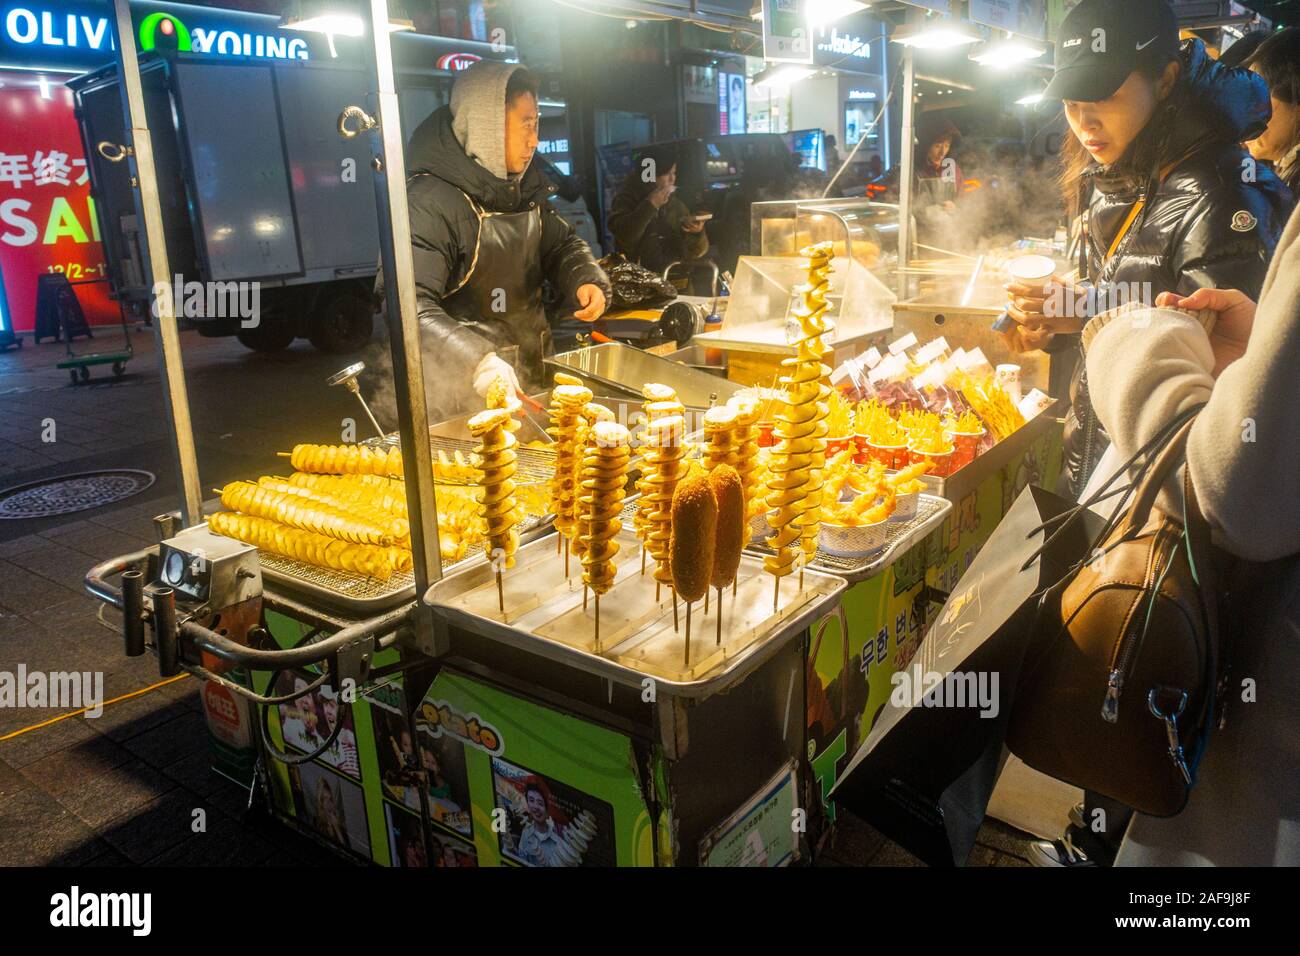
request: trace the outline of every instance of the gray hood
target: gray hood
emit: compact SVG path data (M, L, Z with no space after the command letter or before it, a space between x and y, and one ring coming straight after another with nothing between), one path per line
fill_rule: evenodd
M509 178L505 154L505 93L511 74L522 68L520 64L481 60L459 75L453 85L450 103L454 135L468 156L484 167L495 177L504 180Z

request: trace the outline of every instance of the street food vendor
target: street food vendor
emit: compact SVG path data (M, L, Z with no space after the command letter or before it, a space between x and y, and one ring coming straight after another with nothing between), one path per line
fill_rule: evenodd
M610 288L589 247L548 203L552 188L532 160L538 144L537 82L521 65L483 60L459 75L453 87L450 102L425 119L413 134L407 152L409 210L414 267L430 412L448 417L471 407L472 390L482 396L499 375L516 385L535 390L541 386L543 356L551 351L551 338L542 301L542 281L549 280L568 301L575 318L592 323L604 313Z

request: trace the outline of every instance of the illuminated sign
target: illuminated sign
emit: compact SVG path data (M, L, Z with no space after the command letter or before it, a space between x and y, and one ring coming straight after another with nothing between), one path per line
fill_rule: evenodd
M839 33L837 29L831 28L829 36L818 43L816 48L819 52L856 57L862 59L870 59L870 49L869 42L855 35Z
M862 89L850 89L848 96L848 100L873 100L877 98L877 94L875 91Z
M560 153L567 153L569 150L569 140L565 137L564 139L546 140L539 141L537 151L543 154Z
M134 4L133 12L137 17L137 44L141 52L163 48L204 55L290 60L309 59L308 40L277 31L277 17L173 4ZM115 49L108 2L49 5L29 3L0 5L0 62L56 67L63 66L89 68L99 65Z
M437 61L437 69L455 72L467 70L475 63L481 61L482 57L476 54L465 52L452 52L440 56Z

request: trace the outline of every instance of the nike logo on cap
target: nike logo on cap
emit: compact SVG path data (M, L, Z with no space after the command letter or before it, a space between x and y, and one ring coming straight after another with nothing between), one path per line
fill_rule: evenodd
M1158 38L1158 35L1154 36L1144 43L1138 43L1136 46L1136 50L1140 52L1152 43Z

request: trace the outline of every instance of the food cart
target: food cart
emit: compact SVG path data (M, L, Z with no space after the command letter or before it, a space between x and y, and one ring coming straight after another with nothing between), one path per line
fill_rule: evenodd
M159 544L97 564L85 577L90 594L121 611L125 654L155 653L164 678L185 671L201 679L215 767L250 787L255 804L353 859L391 865L779 865L809 858L802 670L809 633L836 610L845 580L814 568L778 583L774 608L760 557L744 555L731 593L720 594L684 640L674 620L678 603L638 571L639 543L628 534L598 630L579 580L564 573L545 520L525 524L514 568L497 577L482 550L443 561L433 463L437 452L464 450L463 420L427 426L403 184L385 170L404 168L383 0L371 0L368 31L378 110L350 109L371 140L399 431L364 443L374 453L397 446L406 453L405 512L409 520L410 570L377 575L310 564L212 532L198 477L174 315L162 307L156 321L183 503L179 512L158 518ZM131 168L150 275L170 274L140 75L125 0L116 0L114 23ZM554 468L554 453L526 447L519 452L519 477L536 480ZM610 410L626 416L627 397L606 398Z

